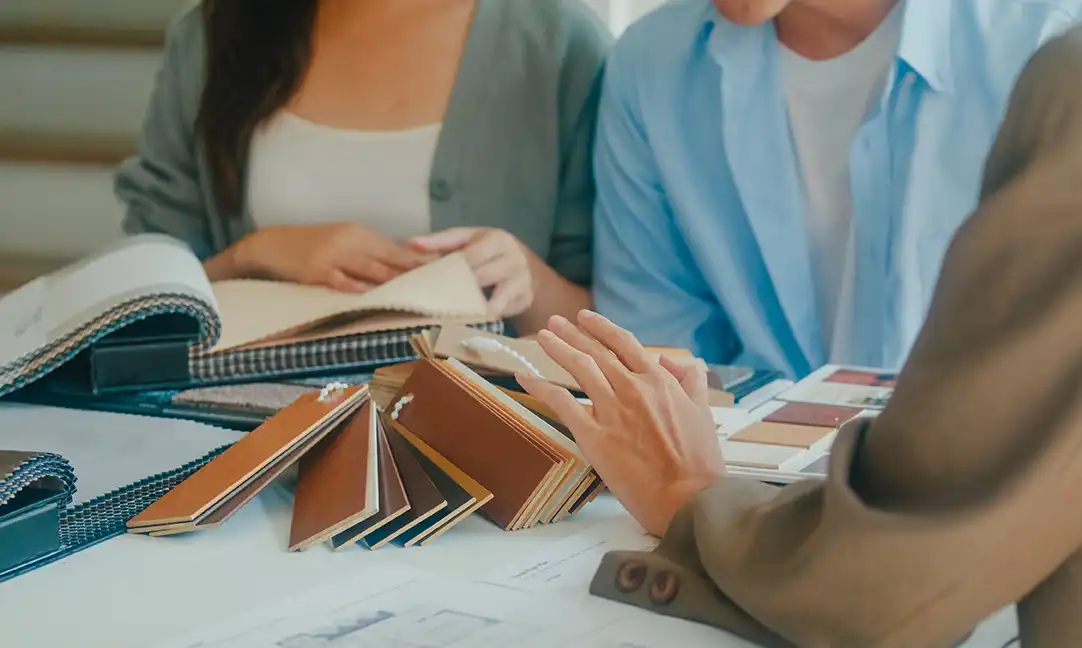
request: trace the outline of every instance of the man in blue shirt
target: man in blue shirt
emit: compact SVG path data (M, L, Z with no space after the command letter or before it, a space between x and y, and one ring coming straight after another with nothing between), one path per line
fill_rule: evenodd
M948 242L977 201L982 168L1018 73L1039 44L1069 27L1080 15L1080 0L674 0L632 26L618 42L607 69L595 153L597 185L595 296L597 308L649 344L684 346L711 362L749 364L800 377L828 361L891 368L901 365L922 323Z

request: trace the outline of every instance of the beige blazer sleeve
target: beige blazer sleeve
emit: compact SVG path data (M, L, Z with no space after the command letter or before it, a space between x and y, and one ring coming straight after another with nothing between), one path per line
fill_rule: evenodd
M1008 603L1018 602L1024 648L1082 646L1082 310L1082 42L1082 32L1075 31L1048 44L1025 69L990 159L983 203L959 232L948 253L926 325L902 373L889 406L877 419L853 422L838 435L826 483L804 483L780 489L740 479L724 479L702 493L678 515L656 553L612 553L604 559L591 587L595 594L726 629L764 645L821 648L922 648L954 645L982 620Z

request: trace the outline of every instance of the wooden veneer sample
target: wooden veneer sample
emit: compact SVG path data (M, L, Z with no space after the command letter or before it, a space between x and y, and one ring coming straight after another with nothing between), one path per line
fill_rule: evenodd
M269 467L283 464L279 460L315 435L326 434L367 397L367 390L363 385L346 388L321 400L319 391L303 396L241 439L127 523L130 530L174 524L192 524L224 500L258 479L259 475Z
M393 421L389 421L389 427L393 428L409 444L412 454L426 470L448 502L448 507L435 517L400 536L397 540L407 547L424 541L433 534L440 535L492 500L493 494L407 429Z
M296 485L289 545L289 551L305 550L352 526L376 515L379 511L380 498L378 456L379 449L377 411L372 402L368 401L315 449L301 458L299 478Z
M347 532L353 533L356 539L372 533L392 523L407 513L411 508L399 467L391 450L386 431L381 424L378 429L379 450L378 467L380 480L379 501L379 509L376 515L348 528Z
M411 529L424 523L448 507L448 503L411 451L409 443L395 430L389 426L384 415L379 414L381 433L386 441L403 484L409 507L404 513L373 529L363 524L334 537L332 543L336 551L359 541L370 549L377 549L394 540Z
M553 452L544 448L535 440L515 429L507 418L485 404L460 382L440 369L434 361L427 361L418 365L403 387L391 408L398 416L397 422L495 495L482 510L504 529L511 529L531 504L537 494L551 479L559 467L559 461Z

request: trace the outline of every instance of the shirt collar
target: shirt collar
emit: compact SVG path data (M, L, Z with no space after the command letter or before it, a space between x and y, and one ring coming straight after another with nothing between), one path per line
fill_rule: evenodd
M902 30L897 53L897 57L916 72L936 92L952 92L954 80L951 52L952 4L949 0L917 1L902 0ZM754 46L767 38L774 38L775 34L772 23L756 28L741 27L726 20L718 13L713 3L708 1L705 20L704 33L710 53L720 65L734 52L739 51L745 55L761 55L763 48Z
M916 72L935 92L953 92L954 82L952 55L952 2L944 0L933 1L919 0L915 2L904 0L901 40L899 44L898 57Z

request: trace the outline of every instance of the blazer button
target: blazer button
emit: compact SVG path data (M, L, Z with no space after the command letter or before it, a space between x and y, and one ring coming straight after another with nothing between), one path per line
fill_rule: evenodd
M447 202L451 198L453 193L450 185L445 179L439 178L432 178L429 183L429 195L432 200L439 202Z
M621 592L627 594L637 591L642 587L645 581L647 573L647 568L645 563L637 561L628 561L621 566L617 573L615 581L615 587Z
M655 576L650 585L648 592L649 598L654 605L661 606L665 606L671 603L676 597L679 591L680 583L677 575L669 571L661 571Z

